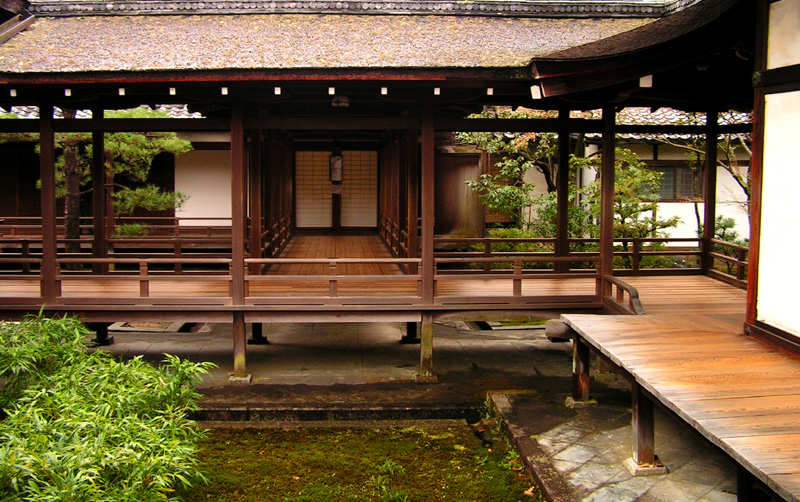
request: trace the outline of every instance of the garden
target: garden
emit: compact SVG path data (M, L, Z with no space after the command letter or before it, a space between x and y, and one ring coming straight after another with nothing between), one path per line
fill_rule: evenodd
M89 348L89 332L78 319L31 316L18 323L7 322L0 325L0 404L4 413L0 425L0 501L103 501L208 500L231 501L267 500L290 501L486 501L541 500L518 457L495 422L483 421L476 428L464 425L346 428L200 429L189 417L201 397L194 389L197 380L210 369L211 363L186 361L169 355L157 366L136 358L119 362L107 352Z

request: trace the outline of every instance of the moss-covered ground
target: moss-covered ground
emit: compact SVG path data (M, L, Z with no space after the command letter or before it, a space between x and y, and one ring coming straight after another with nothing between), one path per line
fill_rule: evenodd
M188 502L213 500L237 502L254 501L379 501L383 502L410 501L420 502L451 501L469 502L542 501L538 491L534 490L533 497L524 493L532 484L516 455L496 430L475 430L466 426L425 428L419 427L363 429L302 428L296 429L219 429L211 431L201 445L201 466L210 482L205 486L196 486L180 495Z

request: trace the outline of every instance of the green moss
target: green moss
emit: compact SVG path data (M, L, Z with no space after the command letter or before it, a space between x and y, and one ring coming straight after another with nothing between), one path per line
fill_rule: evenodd
M210 481L206 487L196 486L181 496L188 502L213 500L237 502L254 501L440 501L498 501L543 500L522 495L533 484L516 463L509 467L506 441L479 437L467 426L444 429L425 429L414 427L399 429L318 429L214 430L201 445L201 466Z

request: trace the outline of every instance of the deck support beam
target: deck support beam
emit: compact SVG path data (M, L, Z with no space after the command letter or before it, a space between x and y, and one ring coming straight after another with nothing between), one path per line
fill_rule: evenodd
M614 201L615 169L615 150L616 144L615 131L616 109L612 106L607 106L602 109L603 130L602 139L601 186L600 249L600 273L601 277L598 281L597 291L601 299L611 294L611 285L602 280L602 276L613 275Z
M421 334L420 357L420 370L415 381L422 383L435 383L439 381L433 370L433 334L434 328L432 312L422 312Z
M56 272L57 238L56 222L55 171L55 142L53 113L54 109L51 103L40 103L40 115L39 122L41 198L42 233L41 289L41 294L44 304L52 304L56 302L57 295Z
M632 476L644 476L665 474L668 470L658 459L654 451L654 403L637 382L632 382L632 420L633 440L632 457L624 462Z

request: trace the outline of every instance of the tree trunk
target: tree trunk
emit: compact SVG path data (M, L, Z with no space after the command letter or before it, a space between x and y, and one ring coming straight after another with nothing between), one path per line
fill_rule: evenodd
M79 161L78 145L67 141L64 144L64 166L63 170L65 177L65 236L67 240L65 248L67 253L76 253L80 252L80 244L78 240L80 237L80 195L81 169ZM75 118L76 111L65 109L63 112L64 118L68 119Z

